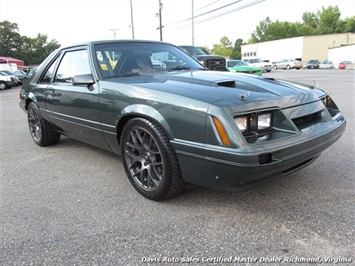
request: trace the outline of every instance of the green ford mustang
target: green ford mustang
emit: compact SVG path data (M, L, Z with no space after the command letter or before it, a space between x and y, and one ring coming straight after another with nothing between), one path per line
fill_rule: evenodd
M295 83L250 75L210 71L174 45L158 42L132 40L134 41L97 41L61 48L52 53L39 67L35 74L22 87L20 93L20 107L26 112L31 136L37 145L46 146L59 143L61 134L121 155L124 167L130 182L139 193L152 200L163 200L178 194L189 184L230 191L240 190L302 168L312 162L327 148L340 138L345 129L346 121L341 112L328 94L320 89Z
M243 61L239 60L228 60L227 63L227 69L231 72L244 73L248 74L252 74L261 76L262 74L262 70L261 68L250 65Z

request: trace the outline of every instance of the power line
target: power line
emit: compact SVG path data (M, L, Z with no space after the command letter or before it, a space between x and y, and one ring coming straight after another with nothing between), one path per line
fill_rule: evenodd
M222 13L216 14L218 15L211 16L207 18L199 20L200 21L195 22L195 24L197 24L214 19L228 14L231 13L238 11L265 1L266 0L257 0L255 1L242 6L229 10ZM185 25L183 26L182 26L168 30L167 31L169 32L177 30L183 28L189 27L192 25ZM191 18L181 21L180 22L191 20ZM175 24L177 24L178 23L173 23L173 24L169 24L169 26ZM210 13L212 12L208 12L206 13ZM197 17L196 15L195 18ZM238 0L240 1L242 0Z
M214 9L198 15L194 16L194 19L211 13L227 7L238 3L244 0L238 0L233 2L220 7ZM183 22L187 21L192 20L192 17L184 19L183 20L171 23L170 24L166 24L165 26L169 26L177 24ZM198 9L199 10L216 3L217 2L219 2L219 0L205 6Z

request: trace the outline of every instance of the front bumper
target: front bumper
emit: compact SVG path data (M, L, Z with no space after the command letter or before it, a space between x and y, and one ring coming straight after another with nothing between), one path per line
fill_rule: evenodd
M218 190L231 191L239 191L244 190L256 185L293 172L298 170L308 165L317 159L321 153L323 151L337 141L342 135L345 129L346 123L345 119L338 122L337 126L326 133L309 138L295 141L290 145L280 145L280 148L268 150L257 150L246 153L240 153L236 150L228 151L228 149L220 150L213 150L213 148L204 147L205 151L203 156L197 153L183 152L179 144L174 141L173 145L177 153L183 177L187 183L193 184ZM260 156L266 154L274 159L268 163L264 164L256 163L260 160ZM227 151L229 153L226 157Z

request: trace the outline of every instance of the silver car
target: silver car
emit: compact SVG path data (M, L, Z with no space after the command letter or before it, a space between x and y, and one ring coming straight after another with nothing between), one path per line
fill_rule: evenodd
M302 62L298 61L299 60L289 59L285 59L275 64L274 65L274 69L288 69L286 70L293 69L298 69L298 70L302 68L303 66Z

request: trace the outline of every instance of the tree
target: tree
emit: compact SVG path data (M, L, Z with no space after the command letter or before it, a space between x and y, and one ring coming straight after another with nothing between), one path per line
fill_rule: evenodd
M338 33L355 32L355 17L349 18L342 20L340 18L341 14L339 8L336 6L330 6L327 8L322 7L322 10L315 13L311 12L304 12L302 18L303 23L278 21L272 22L268 16L265 20L261 21L251 35L249 43L265 42L268 41L301 36L327 34Z
M25 36L23 38L23 45L21 49L22 60L24 60L27 64L31 65L35 65L39 64L53 51L60 47L59 43L55 40L51 40L49 43L47 40L47 35L37 34L38 35L34 38L29 38Z
M318 15L312 12L304 12L302 16L302 20L304 25L309 27L314 30L315 29L319 26L319 13Z
M228 58L230 58L233 52L232 42L225 36L220 39L220 44L215 44L214 43L213 48L211 51L212 54L215 54L224 56Z
M243 43L243 39L239 38L235 41L232 53L230 57L232 59L236 59L240 60L242 57L241 51L241 47Z
M18 49L21 47L22 43L21 35L18 33L19 29L17 24L15 23L11 23L8 21L2 21L4 22L0 22L0 55L2 56L15 57L17 56Z
M344 32L353 32L354 34L355 30L355 16L348 18L345 19L344 30Z
M251 38L249 41L249 43L254 43L268 41L270 40L269 33L268 31L270 26L272 23L272 22L268 16L265 20L259 22L259 26L257 26L255 31L251 34Z
M51 52L60 47L60 45L57 41L53 39L48 42L48 35L40 34L38 33L35 38L31 38L24 36L20 36L19 31L18 24L7 21L2 21L4 22L0 22L0 56L6 56L20 59L24 61L26 65L31 65L40 64Z
M334 7L330 6L329 7L325 9L326 8L322 7L322 12L319 12L319 27L321 34L326 34L337 33L343 31L339 28L341 12L337 6Z

